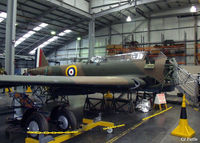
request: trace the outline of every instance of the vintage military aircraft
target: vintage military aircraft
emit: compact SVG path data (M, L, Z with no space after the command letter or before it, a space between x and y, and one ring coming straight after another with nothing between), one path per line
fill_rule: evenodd
M108 91L115 92L127 91L136 87L140 89L153 90L160 89L160 91L173 90L173 66L169 61L165 55L161 54L155 58L148 55L144 52L132 52L134 53L121 54L105 58L100 57L96 57L92 58L90 62L84 63L79 63L67 65L59 66L49 66L42 52L40 56L41 57L38 63L39 67L34 69L29 70L30 75L40 75L38 76L0 76L0 87L14 86L27 84L32 85L39 85L53 87L57 93L63 90L66 95L71 95L90 94L98 92L103 93Z
M85 63L77 63L68 65L58 66L49 66L42 51L40 49L39 54L38 58L37 63L38 68L32 69L28 72L33 76L25 76L3 75L0 76L0 87L10 87L14 86L27 85L47 86L51 89L52 97L54 94L59 95L83 95L97 93L105 93L109 91L113 93L120 92L130 92L138 90L153 91L169 91L174 90L174 80L173 76L174 72L174 66L172 62L168 60L166 56L161 53L155 57L150 55L145 52L136 52L116 55L104 58L100 57L93 57L89 62ZM50 117L60 122L59 127L64 130L69 128L70 125L72 129L75 129L76 123L74 120L74 115L69 111L62 107L55 107L52 111ZM23 119L26 123L29 130L45 130L48 128L42 126L41 123L34 123L41 121L36 120L36 114L32 109L25 113ZM41 115L37 115L40 120L45 121ZM31 114L31 119L29 117Z

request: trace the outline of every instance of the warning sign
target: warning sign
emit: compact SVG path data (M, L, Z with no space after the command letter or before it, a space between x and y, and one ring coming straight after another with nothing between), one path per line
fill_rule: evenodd
M166 100L165 95L164 93L159 93L161 94L156 94L156 98L155 99L154 104L166 104Z

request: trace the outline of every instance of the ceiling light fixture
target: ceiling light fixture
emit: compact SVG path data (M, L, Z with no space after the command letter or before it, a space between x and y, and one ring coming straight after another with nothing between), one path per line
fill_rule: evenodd
M130 22L132 20L130 16L128 16L126 20L128 22Z
M77 37L77 40L80 41L81 39L81 37Z
M195 13L193 12L197 12L197 10L196 6L192 5L190 9L190 12Z
M56 31L51 31L51 35L56 35Z

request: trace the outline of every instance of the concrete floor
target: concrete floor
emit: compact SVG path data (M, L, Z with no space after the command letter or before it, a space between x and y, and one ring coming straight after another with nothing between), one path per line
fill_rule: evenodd
M178 143L182 142L179 137L171 136L170 133L177 125L179 120L180 112L180 105L167 105L174 107L172 109L162 114L150 119L146 121L134 130L130 130L130 128L137 124L141 122L142 118L149 116L153 114L158 111L153 110L147 113L142 113L138 111L131 113L110 113L103 116L102 120L114 122L117 125L124 124L127 126L119 128L116 128L112 134L107 134L107 132L102 130L102 128L98 127L90 131L76 137L66 142L67 143L98 143L107 142L111 143L113 138L117 138L116 143L128 143L132 142L139 143ZM199 140L194 142L200 142L200 125L199 127L200 119L200 112L194 110L190 107L187 107L187 111L189 123L192 128L196 131L196 134L194 140ZM24 143L24 137L19 133L15 133L12 141L9 141L6 137L4 131L7 126L5 123L7 117L13 115L4 115L0 117L1 120L0 125L0 135L1 143ZM69 98L71 104L70 109L73 110L79 121L82 119L83 115L82 111L82 107L84 103L85 97L83 96L74 96ZM9 105L10 101L9 97L5 96L0 96L0 110Z

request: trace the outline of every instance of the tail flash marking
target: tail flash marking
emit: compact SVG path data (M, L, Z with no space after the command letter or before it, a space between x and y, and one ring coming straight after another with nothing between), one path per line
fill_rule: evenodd
M36 68L41 67L48 66L48 61L47 61L45 56L42 50L43 49L38 48L40 49L37 49L36 56Z

